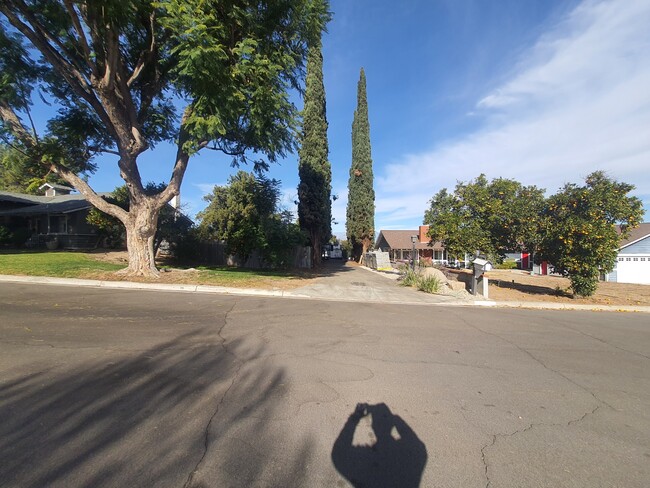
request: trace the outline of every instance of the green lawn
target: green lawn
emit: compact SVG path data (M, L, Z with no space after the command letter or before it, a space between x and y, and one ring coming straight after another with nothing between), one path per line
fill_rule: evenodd
M13 252L13 253L0 253L0 274L15 275L46 276L76 278L83 278L93 272L110 272L117 271L125 266L94 260L84 253L76 252Z
M20 275L115 280L125 279L112 273L123 268L126 264L116 264L97 259L92 253L74 252L15 252L0 252L0 274L11 275ZM256 270L226 267L209 267L199 266L191 270L166 265L161 267L161 276L157 282L168 283L199 284L248 288L291 288L297 286L302 279L310 277L308 273L274 270ZM150 281L136 278L137 281Z

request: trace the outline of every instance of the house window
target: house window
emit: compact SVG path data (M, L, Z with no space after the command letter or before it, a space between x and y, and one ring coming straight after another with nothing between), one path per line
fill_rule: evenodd
M619 257L618 259L619 263L620 261L624 261L624 258L623 257Z
M638 261L638 258L634 257L636 258L633 258L633 261L636 261L634 262Z
M626 258L627 263L628 262L631 261L631 258L627 257L629 258Z

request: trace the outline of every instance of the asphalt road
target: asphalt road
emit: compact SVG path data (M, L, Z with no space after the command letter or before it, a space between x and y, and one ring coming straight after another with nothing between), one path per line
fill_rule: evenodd
M347 486L454 487L650 487L650 325L647 314L629 314L409 306L80 288L0 283L0 487L343 487Z

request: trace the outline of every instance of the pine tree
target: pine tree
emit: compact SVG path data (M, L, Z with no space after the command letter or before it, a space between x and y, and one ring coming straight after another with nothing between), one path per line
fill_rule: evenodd
M306 87L305 91L301 143L299 154L299 172L300 182L298 188L298 215L300 227L309 234L313 264L319 264L321 259L321 245L329 241L331 234L331 166L327 156L329 152L327 134L326 104L322 70L323 61L320 41L311 46L308 53Z
M365 252L370 249L374 241L374 227L375 195L373 185L373 175L371 153L370 132L366 91L366 82L365 73L362 67L359 78L357 108L354 114L352 129L352 161L348 186L348 196L346 228L348 241L352 244L354 258L360 260Z

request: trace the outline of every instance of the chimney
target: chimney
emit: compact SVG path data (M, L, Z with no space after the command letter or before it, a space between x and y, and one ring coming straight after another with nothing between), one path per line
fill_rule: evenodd
M175 210L179 211L180 209L180 194L178 195L173 196L169 203Z
M429 230L429 225L423 225L419 226L419 242L422 243L428 243L430 239L427 235L427 234Z

